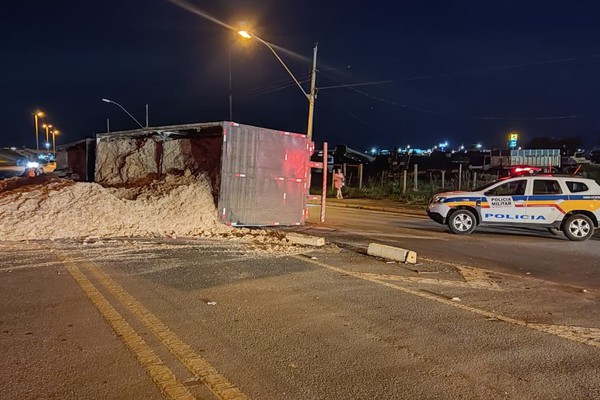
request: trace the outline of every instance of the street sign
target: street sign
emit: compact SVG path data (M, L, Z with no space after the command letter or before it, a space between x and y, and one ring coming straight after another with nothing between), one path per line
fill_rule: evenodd
M518 133L514 132L510 132L512 133L509 133L509 147L512 149L516 148L517 146L518 137Z

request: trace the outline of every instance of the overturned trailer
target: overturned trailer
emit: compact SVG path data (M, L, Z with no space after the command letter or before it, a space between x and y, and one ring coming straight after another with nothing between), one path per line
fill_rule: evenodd
M95 181L105 186L120 187L131 187L144 185L167 174L184 174L187 169L194 174L204 174L210 182L219 217L224 223L236 226L300 225L304 223L307 216L307 199L310 176L310 159L314 146L306 135L268 129L228 122L216 122L171 126L153 127L136 130L96 134Z
M88 138L57 147L56 156L56 167L53 174L79 181L94 182L95 158L95 143L94 139Z

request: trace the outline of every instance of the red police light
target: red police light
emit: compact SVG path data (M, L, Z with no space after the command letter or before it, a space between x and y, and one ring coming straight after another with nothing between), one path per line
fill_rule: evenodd
M520 175L533 174L538 173L542 171L542 167L523 166L520 166L512 168L511 173L512 176Z

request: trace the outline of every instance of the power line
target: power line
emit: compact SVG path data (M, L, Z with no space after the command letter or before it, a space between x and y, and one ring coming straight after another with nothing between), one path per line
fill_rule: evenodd
M360 83L348 84L343 84L332 86L328 86L320 87L316 88L321 91L324 90L340 88L345 88L363 86L372 85L376 85L390 83L394 82L394 80L386 80L384 81L377 81Z
M460 72L455 72L435 74L412 77L402 79L402 81L414 81L431 79L449 77L473 74L484 72L489 72L506 70L530 67L566 63L572 62L586 58L596 58L600 57L600 53L585 57L572 57L548 60L535 62L514 64L480 68L481 69L473 69Z
M450 114L442 112L411 106L394 101L379 97L357 89L347 86L345 88L354 92L378 101L395 106L403 108L407 110L434 115L450 118L468 119L475 120L508 120L512 121L521 120L535 120L539 121L544 120L561 120L582 118L582 115L571 115L549 116L523 117L488 116L463 116L454 114ZM327 76L330 80L337 81L333 78Z
M285 84L286 85L282 85L275 87L274 87L268 90L263 90L258 92L250 93L246 95L242 95L240 99L245 99L257 97L283 90L292 87L296 86L296 82L292 81ZM298 81L302 84L310 81L310 77L305 79Z
M283 86L287 86L290 82L295 84L295 82L290 78L288 77L283 79L276 82L274 82L252 89L252 93L263 92L261 91L266 91ZM303 74L305 75L300 75L298 79L300 80L304 80L310 77L310 74Z

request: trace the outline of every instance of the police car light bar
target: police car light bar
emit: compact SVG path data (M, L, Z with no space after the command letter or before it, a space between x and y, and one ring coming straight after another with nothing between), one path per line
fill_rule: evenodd
M533 169L528 167L524 168L518 167L519 168L515 168L515 172L522 172L533 171Z
M527 174L534 175L534 174L542 172L542 168L540 167L536 167L525 166L521 167L516 167L511 170L511 175L522 175Z

